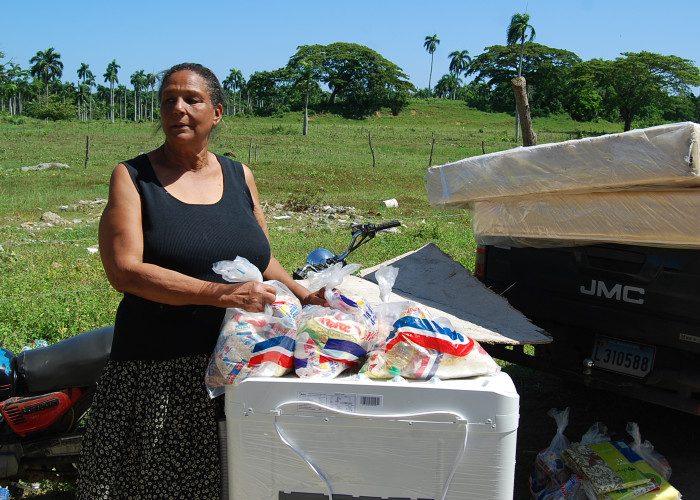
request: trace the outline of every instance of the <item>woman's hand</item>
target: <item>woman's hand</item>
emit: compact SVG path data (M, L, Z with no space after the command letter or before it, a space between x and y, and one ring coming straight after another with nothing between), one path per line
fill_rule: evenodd
M268 284L257 282L245 282L227 285L224 294L220 297L223 307L244 309L249 312L264 312L266 305L274 302L276 298L276 288Z
M326 307L330 307L324 296L325 294L325 286L319 290L315 292L312 292L303 297L300 298L302 305L320 305Z

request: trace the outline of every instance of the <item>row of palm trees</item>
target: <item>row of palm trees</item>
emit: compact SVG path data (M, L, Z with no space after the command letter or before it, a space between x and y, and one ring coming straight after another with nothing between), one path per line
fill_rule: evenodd
M50 88L55 92L60 88L65 100L66 92L63 87L70 87L69 92L74 94L78 117L84 121L93 118L93 89L97 89L97 96L104 102L103 93L106 89L98 84L95 75L87 63L82 63L77 71L78 84L60 84L60 80L63 75L63 64L60 53L52 47L45 50L40 50L30 59L31 68L23 71L19 65L9 62L0 66L0 97L6 97L2 104L7 103L11 114L21 114L22 96L30 93L31 88L26 78L31 76L42 85L44 96L41 100L48 105ZM130 75L130 82L133 87L131 94L133 98L133 121L149 119L153 122L154 116L155 89L160 76L140 70ZM113 59L107 66L103 75L104 83L109 84L109 119L114 122L116 112L126 118L127 88L119 84L118 72L121 66ZM229 75L222 82L224 89L231 98L227 103L227 115L232 105L234 114L243 108L242 93L240 91L246 82L240 70L231 69ZM115 107L115 97L120 100ZM5 56L0 52L0 58ZM150 90L150 100L147 94Z
M450 60L449 68L450 74L443 76L436 86L437 94L443 94L447 91L451 91L453 99L455 95L455 91L458 86L460 75L469 73L472 62L468 50L452 51L448 56ZM518 77L522 76L522 62L525 42L534 39L536 30L529 24L530 16L526 13L514 13L507 29L506 37L508 45L515 45L519 43L521 50L518 68ZM434 59L434 54L441 41L436 34L426 36L423 45L426 51L430 54L431 58L428 92L429 97L432 91L432 78Z
M32 76L43 83L47 106L49 102L49 89L52 82L59 81L63 74L63 63L60 59L62 55L52 47L45 50L40 50L30 61L31 66L28 72L21 69L19 65L12 63L8 63L6 68L0 67L5 80L9 82L5 90L11 97L8 101L12 103L11 113L21 112L21 95L18 84L25 76ZM148 117L153 121L154 111L154 92L158 77L152 73L146 74L144 70L140 70L131 75L130 83L134 86L134 120L144 119ZM79 83L76 92L76 101L78 108L78 116L84 120L92 117L93 87L98 86L94 74L87 63L82 63L77 72ZM103 76L105 83L109 83L110 93L110 108L109 112L110 120L114 123L115 115L114 99L115 95L115 88L119 81L118 76L119 64L114 60L109 63ZM141 91L150 89L151 94L149 113Z

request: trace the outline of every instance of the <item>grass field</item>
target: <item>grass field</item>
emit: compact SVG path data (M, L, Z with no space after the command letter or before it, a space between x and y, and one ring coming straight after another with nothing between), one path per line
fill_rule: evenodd
M514 119L509 115L480 113L455 100L415 100L399 117L381 113L364 120L347 120L331 115L311 115L308 136L302 136L301 112L273 118L227 117L212 138L211 149L218 153L231 153L253 169L269 222L273 251L288 272L302 265L310 249L322 246L339 253L349 242L349 222L401 219L403 225L397 234L383 234L356 252L350 260L367 267L432 242L467 267L472 268L475 248L468 210L441 211L429 206L423 181L432 155L433 166L475 155L514 148ZM153 123L47 122L0 116L0 338L4 346L16 350L38 338L52 342L111 323L120 297L107 283L96 248L98 219L104 206L111 171L118 162L155 148L162 143L162 134ZM577 124L564 116L533 120L539 144L620 131L622 125L606 123ZM307 215L308 206L355 207L355 215ZM70 167L38 171L21 171L21 167L56 161ZM398 208L382 208L381 200L397 198ZM49 224L45 212L57 214L61 219ZM89 137L89 163L85 167L87 138Z

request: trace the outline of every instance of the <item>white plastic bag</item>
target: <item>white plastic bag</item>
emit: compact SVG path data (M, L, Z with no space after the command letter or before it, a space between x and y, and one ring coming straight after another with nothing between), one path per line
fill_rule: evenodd
M239 308L227 308L215 349L211 357L205 380L210 396L215 397L223 393L225 384L236 384L248 377L279 377L291 371L294 365L293 357L297 327L301 311L301 303L291 291L281 282L274 280L264 282L276 288L276 298L272 305L267 305L264 312L258 313L249 312ZM214 264L213 269L228 281L235 282L255 281L263 283L263 277L258 268L241 256L232 261L222 261Z
M579 444L583 445L587 445L610 441L610 435L609 437L607 426L601 422L595 422L584 434Z
M556 421L556 432L548 447L540 451L536 457L529 480L529 488L532 498L539 500L552 500L563 497L560 494L564 485L578 490L581 477L577 476L571 481L571 473L565 466L561 458L562 451L569 447L570 443L564 432L568 424L569 416L569 408L560 411L552 407L546 414Z
M630 448L652 467L661 477L667 481L671 478L672 469L667 459L662 455L654 450L654 447L648 440L642 441L638 424L634 422L628 422L626 430L633 440L630 444Z

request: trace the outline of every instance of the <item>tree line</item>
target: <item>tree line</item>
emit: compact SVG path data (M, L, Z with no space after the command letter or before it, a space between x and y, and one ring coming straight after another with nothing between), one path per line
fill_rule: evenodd
M307 131L309 111L337 113L350 118L361 118L384 108L398 114L414 98L458 99L477 109L490 112L508 112L517 116L511 82L517 76L525 76L532 116L567 113L577 121L605 120L622 123L628 131L633 120L660 121L700 121L700 97L693 94L692 87L700 85L700 71L691 60L649 52L625 53L613 60L594 59L586 62L572 52L536 43L534 29L527 14L515 13L507 27L505 45L491 45L472 58L468 50L455 50L449 53L449 73L443 75L432 85L434 60L440 41L437 34L426 36L423 46L430 56L430 72L428 88L416 89L401 68L368 47L352 43L300 46L284 67L269 71L256 71L246 80L240 70L232 68L221 82L227 97L225 113L229 115L248 114L269 116L290 111L304 111L304 135ZM119 74L120 66L115 59L96 75L86 62L77 71L77 82L64 81L62 55L52 47L37 52L26 69L11 61L2 63L5 54L0 53L0 113L49 119L154 121L159 117L155 94L160 75L138 70L128 77L131 89L124 84L125 77Z

